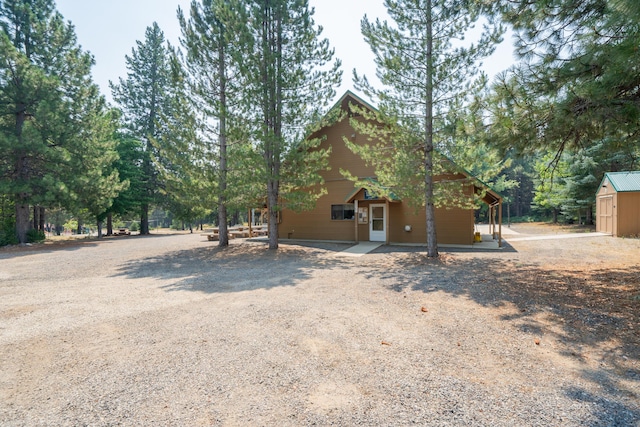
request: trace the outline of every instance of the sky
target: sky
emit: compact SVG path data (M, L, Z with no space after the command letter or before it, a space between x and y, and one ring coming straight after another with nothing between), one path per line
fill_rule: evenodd
M180 30L176 15L177 7L188 11L190 0L56 0L57 8L66 20L71 21L75 27L78 43L93 55L96 63L93 69L93 77L107 99L111 100L109 81L117 82L120 77L126 77L127 72L125 60L125 55L129 55L138 40L143 41L146 28L156 21L164 33L166 39L174 45L179 45ZM314 22L324 28L323 34L335 49L336 57L342 60L343 77L342 85L337 90L337 97L341 96L348 90L355 91L352 79L352 69L357 69L358 73L367 76L371 81L375 81L375 70L374 57L360 32L360 22L365 13L370 20L387 19L386 11L382 0L310 0L310 5L315 8ZM496 51L493 56L484 60L484 68L490 77L507 68L514 61L510 40L507 39Z

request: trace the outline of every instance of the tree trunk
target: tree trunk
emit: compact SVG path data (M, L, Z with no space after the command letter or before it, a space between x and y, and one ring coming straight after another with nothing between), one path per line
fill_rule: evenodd
M278 190L279 184L276 180L271 180L267 183L268 213L268 221L269 249L278 249L279 245L278 238Z
M226 195L227 189L228 168L227 163L227 133L227 116L226 85L226 68L225 45L220 43L218 51L218 68L220 91L219 102L220 102L219 143L220 144L219 161L220 172L219 179L219 197L218 210L219 232L219 247L226 247L229 243L227 223ZM218 24L222 27L222 22Z
M148 235L149 233L149 220L148 216L149 210L149 204L145 203L141 207L140 233L140 235Z
M97 230L98 238L102 238L102 221L98 220L97 223Z
M40 207L39 218L39 228L37 228L41 231L45 231L45 221L46 215L45 217L46 208L44 207Z
M33 206L33 220L32 229L38 230L39 222L39 209L37 206Z
M25 199L26 199L26 195L18 195L17 200L15 205L16 219L16 236L19 243L23 244L27 243L27 233L29 229L30 225L30 213L29 206Z
M106 235L108 236L112 236L113 234L113 222L112 213L109 213L107 216L107 231Z
M19 143L19 148L16 159L15 178L20 181L26 181L28 178L27 151L23 148L23 127L26 120L26 106L23 104L18 104L17 107L15 132ZM23 244L27 243L27 233L30 227L29 220L29 212L28 193L20 193L16 195L15 203L16 221L16 236L19 243Z
M427 65L426 76L427 80L426 85L426 120L424 156L425 176L425 194L426 216L427 244L427 257L438 257L434 199L433 162L433 153L434 149L433 140L433 78L434 70L433 47L433 28L432 5L431 0L427 0L426 8L427 44L426 49Z

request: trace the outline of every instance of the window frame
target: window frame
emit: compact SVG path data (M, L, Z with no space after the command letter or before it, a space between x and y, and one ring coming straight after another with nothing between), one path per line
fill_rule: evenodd
M331 221L354 221L356 217L355 210L355 206L352 202L351 204L331 204L331 208L330 215ZM339 218L337 214L334 219L334 212L338 212L334 209L338 207L342 208L340 212L341 214ZM350 217L345 217L345 212L351 212Z

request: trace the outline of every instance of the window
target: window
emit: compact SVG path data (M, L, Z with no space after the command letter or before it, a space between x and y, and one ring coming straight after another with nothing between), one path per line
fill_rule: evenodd
M354 205L352 204L345 204L341 205L331 205L331 220L354 220L355 216Z

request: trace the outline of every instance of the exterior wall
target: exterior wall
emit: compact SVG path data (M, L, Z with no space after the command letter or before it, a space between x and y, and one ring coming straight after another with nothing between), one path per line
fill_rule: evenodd
M616 236L640 236L640 192L621 192L617 194L617 225Z
M322 171L321 174L325 181L326 194L317 200L315 209L300 213L296 213L285 209L281 214L281 221L279 225L279 238L323 240L356 241L355 220L331 220L331 205L346 204L346 198L355 191L354 183L344 178L340 172L341 169L350 171L353 175L363 177L371 177L375 173L373 168L366 166L363 160L348 149L342 140L343 135L349 137L351 141L364 140L362 136L352 137L354 130L349 123L349 118L345 119L327 128L323 129L322 134L326 136L325 140L319 145L321 149L331 148L330 161L330 170Z
M328 193L317 200L315 209L299 213L284 209L281 214L281 221L279 225L279 238L323 240L355 241L355 227L354 220L331 220L331 205L338 204L345 204L345 197L354 191L353 182L346 180L328 182L324 185Z
M389 240L393 243L426 243L426 217L425 208L421 207L416 213L415 209L405 204L391 203L389 219ZM458 208L436 208L436 229L438 244L460 244L469 245L473 244L474 221L473 210ZM411 226L411 231L405 231L405 225Z
M353 183L342 176L340 170L348 170L352 175L362 178L375 177L375 169L368 167L362 159L353 153L346 147L342 138L346 136L352 142L367 144L366 136L356 135L349 123L349 118L345 119L321 131L327 137L321 144L321 148L331 148L330 163L330 170L321 172L328 194L319 198L313 210L297 213L284 209L281 214L279 229L279 238L349 241L369 241L369 224L357 224L357 218L352 220L331 220L331 205L346 204L348 199L356 189ZM363 200L360 195L357 207L367 207L372 203L387 203L387 235L390 243L426 243L426 224L424 208L417 210L402 202L387 202L383 200ZM473 209L453 208L449 209L436 209L437 238L439 243L473 244ZM408 232L404 231L405 225L411 225L412 231ZM469 195L473 190L472 185L469 185Z
M369 241L369 224L356 224L356 220L331 220L331 204L344 204L344 198L339 195L349 195L354 189L352 182L348 181L337 185L328 185L329 194L319 199L314 210L300 213L284 210L281 215L281 222L279 226L279 238L319 240L354 241ZM389 243L426 243L426 220L424 207L418 209L418 211L404 203L392 202L388 204L387 221ZM460 244L469 245L473 244L474 221L473 210L458 208L436 208L436 230L439 244ZM368 207L373 203L385 203L385 201L374 200L372 201L358 201L358 207ZM411 226L411 231L405 231L405 225ZM356 236L356 226L358 231Z

